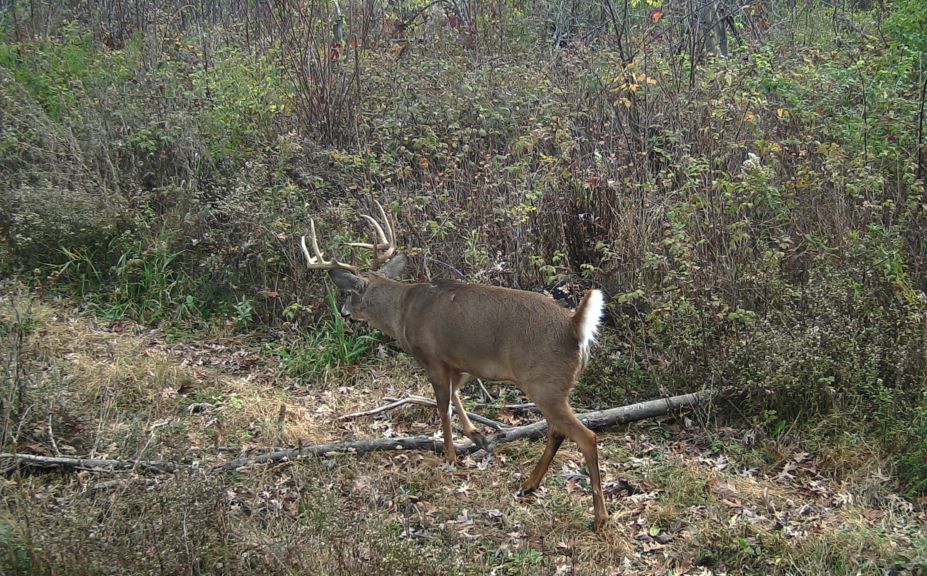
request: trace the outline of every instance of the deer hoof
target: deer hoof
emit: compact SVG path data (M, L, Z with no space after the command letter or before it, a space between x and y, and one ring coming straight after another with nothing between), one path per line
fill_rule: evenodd
M522 498L531 496L537 489L537 487L522 486L516 494L517 497Z

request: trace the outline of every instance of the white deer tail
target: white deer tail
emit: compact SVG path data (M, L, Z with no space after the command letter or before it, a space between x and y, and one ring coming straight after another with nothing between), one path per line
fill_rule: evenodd
M575 312L572 321L573 329L579 345L581 365L585 366L589 360L591 347L596 341L605 304L602 292L597 289L588 290Z

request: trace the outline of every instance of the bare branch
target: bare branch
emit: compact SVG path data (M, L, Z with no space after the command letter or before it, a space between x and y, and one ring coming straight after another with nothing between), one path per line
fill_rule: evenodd
M72 468L96 471L106 471L139 469L162 473L171 473L183 466L171 462L155 461L127 460L102 459L94 458L51 457L19 453L0 453L0 471L5 473L21 465L36 467L57 467Z

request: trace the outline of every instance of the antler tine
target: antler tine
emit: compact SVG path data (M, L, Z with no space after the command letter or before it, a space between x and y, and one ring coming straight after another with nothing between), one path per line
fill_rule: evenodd
M318 247L316 239L316 234L314 222L314 219L310 219L310 232L314 250L316 251L316 257L311 256L306 245L306 237L302 235L300 243L302 251L309 265L316 265L322 258L322 254Z
M314 219L310 219L310 239L315 256L311 255L306 245L306 237L302 235L300 243L301 249L307 261L307 265L309 269L329 270L336 269L341 269L349 271L355 274L360 274L359 269L355 266L343 263L333 259L328 261L324 260L323 253L319 247L315 228Z
M391 222L381 204L377 201L375 201L381 216L387 228L389 239L386 241L389 245L388 252L385 257L392 255L395 250L394 245L395 237Z
M377 207L388 231L388 236L380 224L375 219L368 215L362 215L375 229L376 235L375 244L365 243L346 243L347 246L369 249L374 252L376 265L391 256L395 252L394 239L394 232L390 221L386 214L385 210L379 202L375 201ZM381 249L385 252L380 254Z

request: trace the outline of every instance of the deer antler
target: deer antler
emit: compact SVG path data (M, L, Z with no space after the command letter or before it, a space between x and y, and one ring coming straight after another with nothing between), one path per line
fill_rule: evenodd
M375 200L375 203L379 211L381 218L386 226L387 234L382 227L375 219L368 215L362 215L373 227L376 233L375 244L361 243L346 243L345 245L353 247L368 249L373 251L374 255L374 268L378 267L395 252L394 241L394 234L393 229L384 209L380 203ZM381 250L385 252L380 253Z
M344 243L345 246L368 249L374 252L374 261L372 267L377 268L395 253L393 229L384 209L379 202L375 201L381 217L386 227L386 231L375 219L368 215L362 215L373 227L376 234L375 243ZM306 243L306 237L302 235L300 244L309 269L327 270L336 269L342 269L358 275L361 269L353 265L344 263L333 259L326 261L323 254L318 245L317 237L314 220L310 218L310 239L314 256L310 253Z
M306 236L302 236L300 243L302 251L307 261L307 265L309 269L327 270L338 269L346 270L354 274L359 274L360 270L355 266L343 263L333 259L328 261L323 258L323 254L318 245L314 219L310 219L310 239L315 256L311 255L306 244Z

